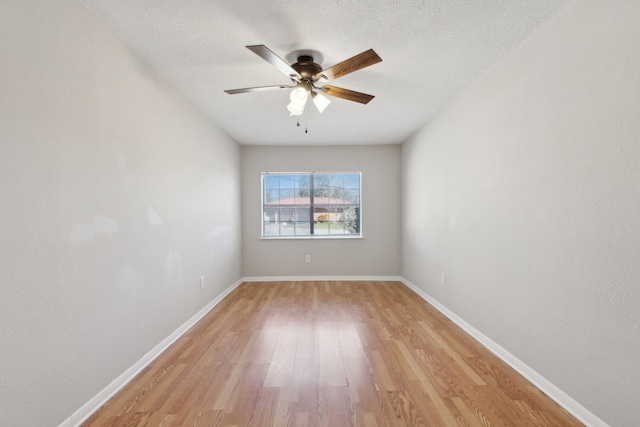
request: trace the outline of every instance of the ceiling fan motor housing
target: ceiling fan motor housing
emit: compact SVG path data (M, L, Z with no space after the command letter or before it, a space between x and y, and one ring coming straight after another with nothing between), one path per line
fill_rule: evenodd
M298 57L298 61L290 66L301 76L303 80L307 80L311 82L315 82L315 76L322 71L322 67L318 64L314 63L313 57L305 55Z

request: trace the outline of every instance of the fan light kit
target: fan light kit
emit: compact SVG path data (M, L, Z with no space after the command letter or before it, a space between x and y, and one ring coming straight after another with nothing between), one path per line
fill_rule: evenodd
M264 45L245 46L253 52L268 62L290 78L294 85L278 85L225 90L227 94L233 94L274 90L293 89L290 94L290 102L287 107L291 116L302 116L309 96L320 113L326 109L331 102L324 94L364 104L370 103L374 96L330 85L316 86L317 82L335 79L382 61L372 48L331 67L323 70L319 64L315 63L313 57L308 55L299 56L296 63L289 65Z

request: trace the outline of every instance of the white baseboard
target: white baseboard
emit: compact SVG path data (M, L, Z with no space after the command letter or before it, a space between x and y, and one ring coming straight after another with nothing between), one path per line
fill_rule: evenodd
M512 354L483 334L422 290L403 277L399 280L415 292L422 298L455 323L488 349L532 383L548 396L587 426L592 427L610 427L606 423L585 408L567 394Z
M259 277L244 277L241 281L248 282L263 282L286 281L402 281L401 276L263 276Z
M242 279L238 281L224 291L204 307L134 364L118 377L111 383L59 425L59 427L75 427L80 425L120 390L140 372L194 325L230 293L242 283Z

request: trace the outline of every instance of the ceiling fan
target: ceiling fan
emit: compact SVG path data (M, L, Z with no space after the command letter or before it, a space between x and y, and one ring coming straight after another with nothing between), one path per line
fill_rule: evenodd
M298 57L296 63L289 65L272 51L264 45L251 45L247 48L268 62L291 79L293 85L277 85L225 90L229 94L234 94L284 89L294 89L290 96L291 102L287 107L291 116L298 116L302 115L309 95L321 114L331 101L320 93L364 104L372 100L374 96L330 85L316 86L317 83L333 80L353 72L382 61L373 49L370 49L323 70L321 66L314 62L314 58L309 55L302 55Z

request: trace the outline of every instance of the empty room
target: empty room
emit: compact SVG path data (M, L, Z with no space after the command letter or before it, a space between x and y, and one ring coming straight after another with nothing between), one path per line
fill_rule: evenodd
M331 0L320 4L290 1L2 0L0 10L0 426L581 426L640 426L640 25L640 2L589 0Z

